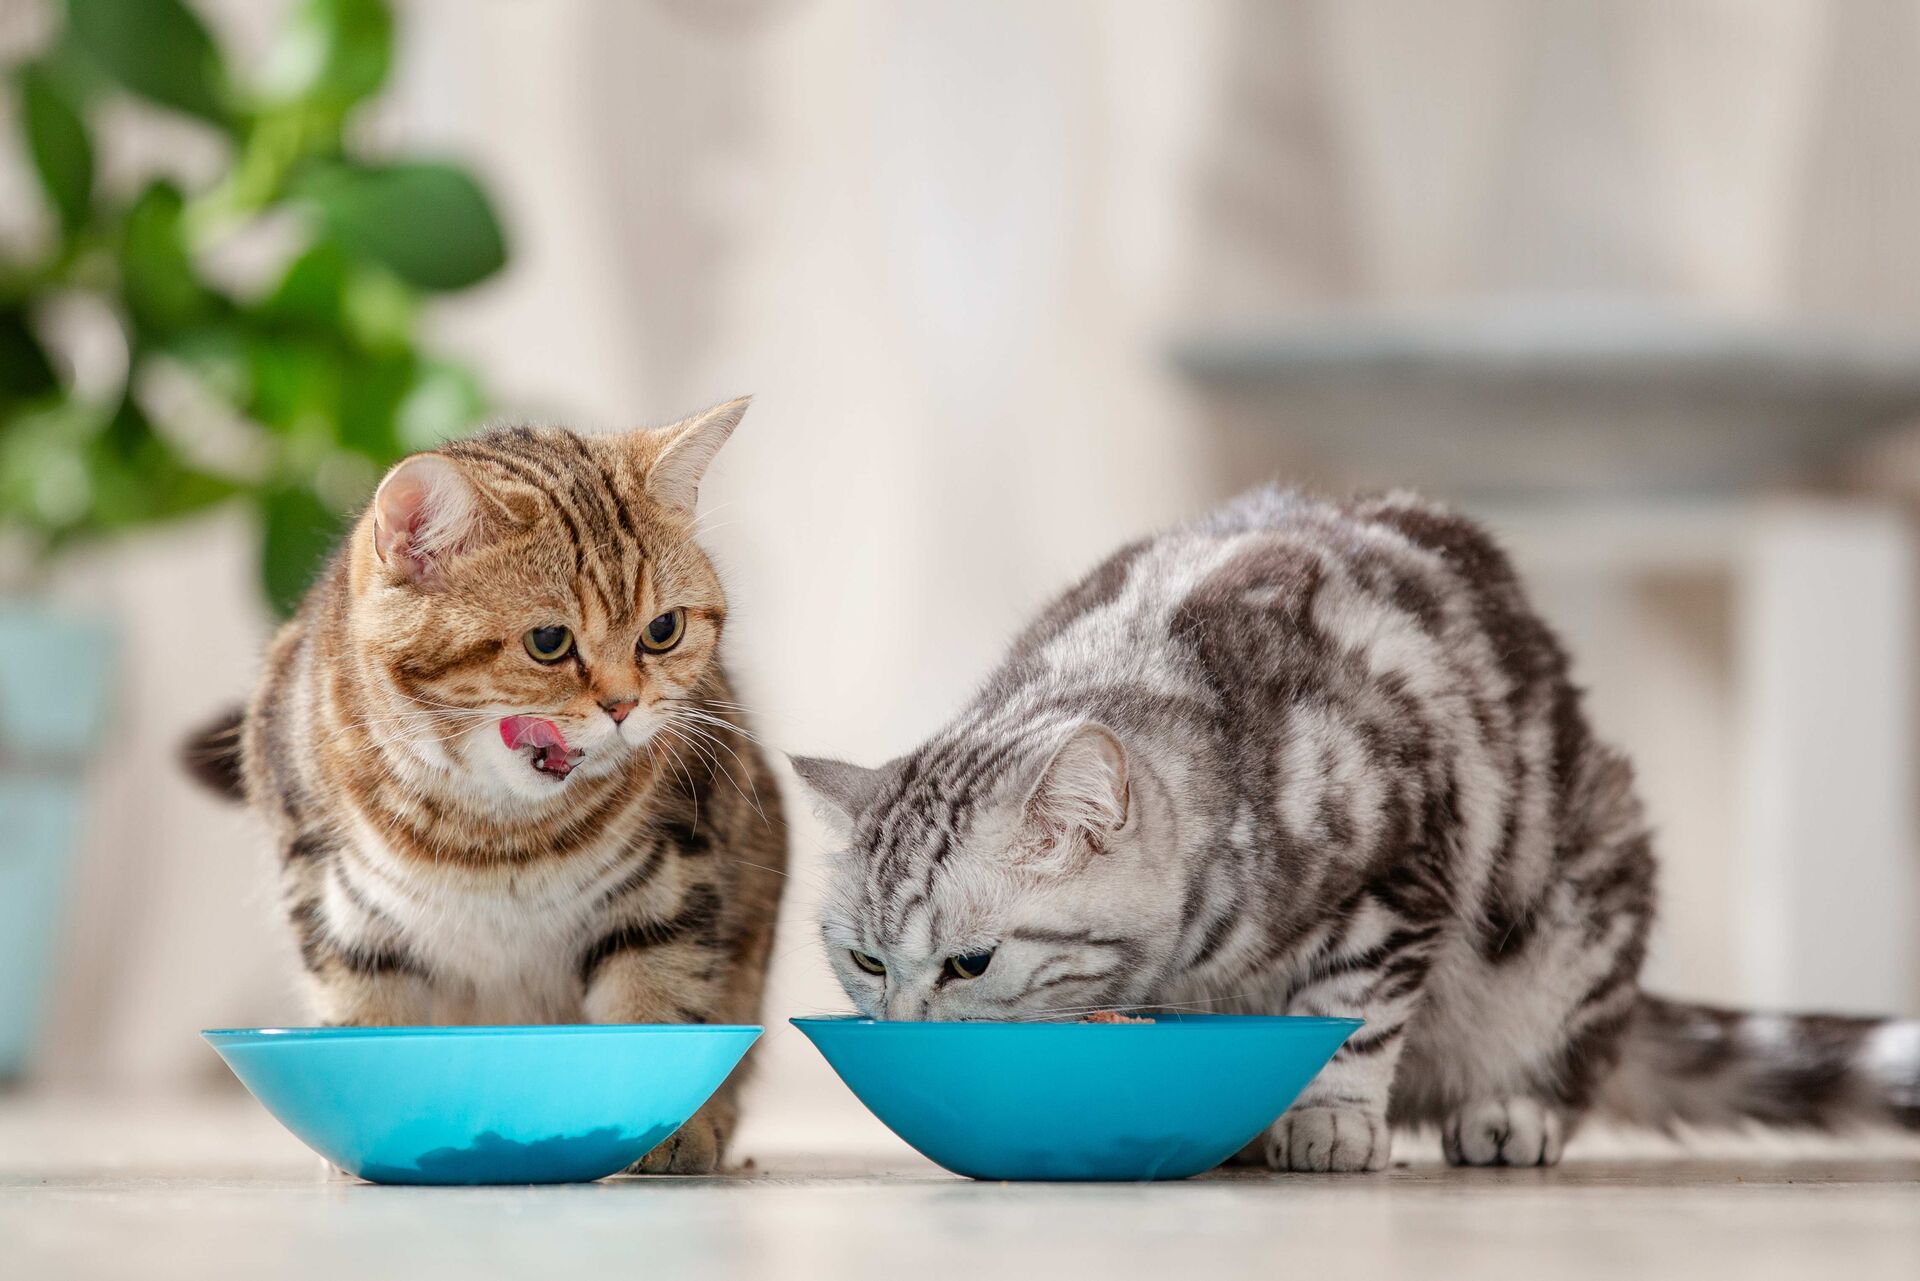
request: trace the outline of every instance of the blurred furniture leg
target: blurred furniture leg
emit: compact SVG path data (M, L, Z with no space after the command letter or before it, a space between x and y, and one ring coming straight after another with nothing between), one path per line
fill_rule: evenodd
M1884 504L1795 501L1757 506L1737 564L1735 659L1746 755L1741 848L1748 852L1742 967L1753 997L1796 1005L1913 1012L1920 1004L1920 868L1916 864L1913 805L1914 759L1915 554L1912 530L1903 512Z

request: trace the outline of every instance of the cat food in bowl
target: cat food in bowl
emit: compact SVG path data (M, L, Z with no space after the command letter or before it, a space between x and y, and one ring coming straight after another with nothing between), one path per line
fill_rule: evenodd
M672 1134L716 1091L761 1032L757 1026L657 1025L247 1029L206 1031L202 1034L254 1096L300 1140L345 1171L373 1182L407 1184L520 1184L588 1181L623 1171Z
M1072 1022L883 1022L850 1017L793 1019L858 1098L886 1125L922 1154L955 1173L978 1179L1142 1181L1185 1178L1212 1168L1235 1154L1277 1118L1357 1027L1356 1019L1155 1013L1151 1018Z

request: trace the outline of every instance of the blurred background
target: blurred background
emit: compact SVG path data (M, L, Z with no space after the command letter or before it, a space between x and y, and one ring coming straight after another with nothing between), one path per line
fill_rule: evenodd
M1318 1L406 0L7 0L0 4L0 385L0 1048L26 1092L151 1099L230 1086L196 1028L297 1021L291 957L259 828L189 785L171 755L183 732L248 691L262 643L339 525L395 456L486 420L561 422L594 431L667 420L744 391L757 400L702 496L732 600L731 660L769 746L879 761L932 730L984 674L1023 619L1110 547L1256 482L1417 487L1469 506L1506 533L1547 615L1565 631L1600 726L1635 755L1663 840L1665 909L1648 983L1679 995L1751 1004L1920 1012L1920 860L1914 830L1915 504L1920 478L1920 12L1915 0ZM808 926L822 835L791 791L796 862L760 1055L761 1132L789 1115L856 1130L873 1124L781 1020L843 1005Z

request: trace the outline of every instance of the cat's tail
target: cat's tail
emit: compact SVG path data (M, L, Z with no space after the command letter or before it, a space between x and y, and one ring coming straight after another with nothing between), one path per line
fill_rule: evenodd
M211 790L230 800L243 803L246 797L241 751L241 740L245 711L237 706L225 711L217 718L193 732L183 741L179 749L179 760L188 773Z
M1741 1012L1641 995L1626 1029L1620 1062L1599 1093L1599 1111L1625 1121L1668 1129L1680 1126L1727 1128L1749 1123L1804 1129L1841 1130L1896 1126L1920 1131L1920 1022L1827 1015L1778 1015Z

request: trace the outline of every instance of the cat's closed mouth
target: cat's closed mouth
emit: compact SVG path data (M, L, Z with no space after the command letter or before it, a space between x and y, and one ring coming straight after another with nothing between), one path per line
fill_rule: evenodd
M502 740L513 751L527 750L532 769L559 780L566 777L585 753L569 748L561 731L552 721L536 717L517 715L504 718L499 727Z

